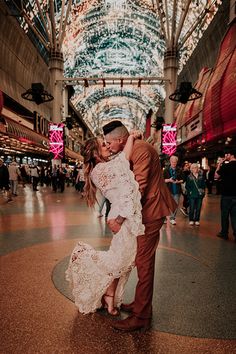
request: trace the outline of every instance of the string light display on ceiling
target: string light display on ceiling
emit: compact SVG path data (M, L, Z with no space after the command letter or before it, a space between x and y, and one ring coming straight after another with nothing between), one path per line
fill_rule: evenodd
M62 51L64 58L64 76L69 77L107 77L111 76L124 77L143 77L156 76L163 77L163 63L164 53L170 48L176 48L179 59L179 71L183 67L223 1L217 0L98 0L26 0L16 1L5 0L11 10L19 14L18 19L22 27L37 47L43 58L47 61L51 50ZM151 109L156 112L165 95L162 81L153 85L128 85L115 87L106 82L106 87L92 85L87 88L77 84L72 101L93 131L104 122L113 118L129 119L129 125L134 124L143 130L147 113Z

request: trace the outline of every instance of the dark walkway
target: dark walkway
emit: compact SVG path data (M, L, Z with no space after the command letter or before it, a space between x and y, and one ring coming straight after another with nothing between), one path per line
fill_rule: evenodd
M86 316L79 315L71 299L71 294L64 277L64 271L68 262L68 257L78 239L86 241L99 249L108 247L110 240L110 233L105 224L105 220L97 218L95 211L89 210L72 187L66 189L64 194L53 194L49 188L42 188L34 194L28 186L24 189L19 187L19 195L8 205L0 194L1 294L1 330L0 353L118 353L236 353L236 283L235 279L236 261L236 245L233 240L227 241L219 239L215 236L219 229L219 197L214 195L205 197L200 228L188 226L188 220L179 211L176 227L169 224L163 226L156 262L153 329L149 332L144 334L137 333L123 334L113 331L110 326L112 319L100 313ZM132 300L137 275L133 272L128 284L125 297L127 301Z

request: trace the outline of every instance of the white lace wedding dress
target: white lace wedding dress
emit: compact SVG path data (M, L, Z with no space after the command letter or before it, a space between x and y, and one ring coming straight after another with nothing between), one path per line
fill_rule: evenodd
M79 241L72 253L66 275L66 279L71 283L75 303L81 313L87 314L95 311L101 307L101 299L106 290L115 278L119 279L114 302L117 307L121 304L124 291L124 287L134 263L136 254L137 244L136 236L144 234L144 228L142 221L140 195L138 183L135 181L133 172L130 169L129 162L126 158L123 151L114 158L108 162L97 164L91 174L92 180L96 186L111 203L111 208L108 219L112 219L120 215L126 218L121 227L120 231L113 236L109 250L105 251L96 250L89 245Z

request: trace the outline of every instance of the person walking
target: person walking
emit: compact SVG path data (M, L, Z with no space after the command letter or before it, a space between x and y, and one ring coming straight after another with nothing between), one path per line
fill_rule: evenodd
M52 188L53 192L57 192L57 190L59 187L59 166L58 166L55 164L54 163L51 174L51 178Z
M8 168L9 172L9 177L11 189L11 192L13 196L17 196L18 180L18 179L20 176L20 172L19 167L18 167L16 162L14 161L12 162L11 162Z
M28 174L27 176L26 168L24 164L23 163L20 167L21 178L22 182L23 188L25 188L25 184L27 183Z
M208 194L212 194L212 190L214 183L215 168L211 165L207 167L206 174L206 185L208 193Z
M178 157L174 155L173 154L170 158L170 166L169 166L165 168L163 173L165 182L166 183L173 198L176 202L178 206L179 204L180 197L182 192L181 185L183 182L183 176L182 171L177 165L178 161ZM172 225L176 225L176 220L177 208L170 216L170 222Z
M31 166L30 173L31 173L32 183L33 191L38 191L37 186L38 186L39 178L39 174L38 167L36 165L32 165L34 166Z
M78 168L78 174L77 172L76 182L77 190L80 194L81 198L83 198L84 194L85 177L84 176L84 167L82 163Z
M9 172L7 167L2 159L0 159L0 189L5 191L7 195L7 202L13 201L12 200L11 193L9 185L10 184L9 177Z
M152 316L152 304L155 264L155 252L157 248L159 240L159 232L164 222L165 217L176 209L176 204L168 190L163 178L158 154L154 147L150 144L142 140L136 139L134 145L130 158L131 168L138 183L140 192L142 197L141 201L142 205L142 218L145 229L145 234L140 234L137 238L137 253L135 261L138 275L138 282L136 288L134 301L130 304L121 304L121 310L131 313L126 319L117 321L113 324L113 328L123 331L131 331L139 329L146 330L150 328ZM115 120L103 126L103 130L107 147L112 154L116 154L122 151L129 136L127 129L119 120ZM109 219L107 223L113 233L119 231L127 219L121 213L115 219Z
M225 158L220 160L216 169L215 174L215 178L221 179L221 202L220 206L221 212L221 230L217 236L223 239L228 240L229 226L229 220L230 218L233 231L234 240L236 243L236 182L235 184L236 176L236 150L232 149L225 154Z
M191 172L187 178L186 184L186 188L189 201L189 223L192 227L194 224L199 227L200 223L200 216L202 204L203 199L205 195L205 190L206 184L204 174L203 172L199 167L197 163L192 163L190 167L190 172Z
M60 188L60 192L63 193L65 189L66 172L66 170L64 166L63 168L62 164L59 168L58 177L58 187Z
M190 166L189 162L185 161L182 168L183 182L181 185L182 193L183 197L183 201L182 208L180 208L180 210L183 214L184 216L188 217L189 202L187 193L186 186L187 177L189 176L190 172Z

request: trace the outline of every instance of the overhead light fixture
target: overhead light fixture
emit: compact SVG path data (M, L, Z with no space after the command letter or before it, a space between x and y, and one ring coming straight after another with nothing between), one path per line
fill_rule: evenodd
M189 101L191 101L199 98L202 97L202 93L201 93L194 88L192 86L191 82L182 82L181 81L180 86L174 93L169 96L170 101L171 100L185 104Z
M44 86L40 83L34 83L31 85L31 89L29 89L24 93L21 95L22 97L23 98L30 101L34 101L37 105L47 102L51 101L55 98L53 96L46 91L44 90Z

